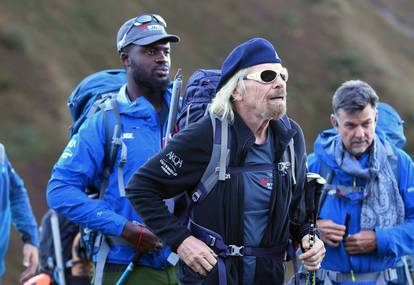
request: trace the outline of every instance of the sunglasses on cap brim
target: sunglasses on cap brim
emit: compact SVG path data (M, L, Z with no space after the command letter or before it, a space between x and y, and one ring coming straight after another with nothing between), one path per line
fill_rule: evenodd
M124 46L126 37L130 31L131 31L134 26L139 26L143 24L155 21L157 22L165 28L167 27L167 25L165 21L160 15L156 14L146 14L135 18L133 22L124 34L121 40L117 43L118 50L121 50Z
M246 75L243 79L253 80L263 84L268 84L274 82L278 76L285 82L287 82L288 78L288 72L286 68L284 68L280 70L275 70L267 69L251 73L251 74Z

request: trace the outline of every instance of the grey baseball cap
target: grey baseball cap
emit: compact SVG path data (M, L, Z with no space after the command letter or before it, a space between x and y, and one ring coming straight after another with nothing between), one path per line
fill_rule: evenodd
M116 44L117 46L117 50L119 53L122 49L130 44L134 44L143 46L151 44L160 40L166 40L170 42L179 42L180 38L176 35L168 34L165 29L167 25L163 18L156 14L145 14L134 18L133 18L125 22L120 28L117 34Z

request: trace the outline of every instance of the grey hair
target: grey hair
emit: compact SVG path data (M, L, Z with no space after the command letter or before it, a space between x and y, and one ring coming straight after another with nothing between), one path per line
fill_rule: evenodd
M243 78L245 77L247 69L241 69L231 77L221 89L217 93L211 104L211 110L216 116L222 120L226 120L230 123L233 123L234 119L233 100L232 95L234 90L237 89L244 92L245 91L245 87Z
M332 99L332 106L334 114L338 116L338 112L341 108L346 114L354 114L363 110L369 103L373 108L377 108L376 107L379 97L371 86L365 82L360 80L351 80L345 82L336 90Z

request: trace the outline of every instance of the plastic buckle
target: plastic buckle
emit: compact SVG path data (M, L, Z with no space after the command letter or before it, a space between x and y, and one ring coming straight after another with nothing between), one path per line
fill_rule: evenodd
M277 165L278 170L281 174L283 176L287 174L287 171L290 167L290 162L279 162Z
M201 196L201 194L200 193L196 191L196 192L193 193L191 197L193 202L196 203L199 199Z
M216 241L216 237L215 237L211 235L209 235L210 240L209 245L213 247L214 246L215 246Z
M244 246L229 245L228 248L228 255L233 256L243 256L244 254Z
M398 280L398 275L397 270L393 268L390 268L384 271L384 277L386 281L391 282L397 280Z
M332 280L331 281L339 283L342 282L342 274L341 272L333 271L328 270L326 273L327 273L328 279Z

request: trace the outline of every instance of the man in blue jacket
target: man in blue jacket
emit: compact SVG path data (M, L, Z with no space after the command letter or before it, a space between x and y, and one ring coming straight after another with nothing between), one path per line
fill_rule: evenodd
M162 246L161 241L148 229L143 224L142 220L136 213L118 185L119 174L115 170L110 176L108 186L102 200L91 200L85 193L84 189L101 177L103 171L105 132L105 126L103 112L99 112L85 122L77 134L72 138L54 168L48 187L47 199L50 207L71 220L88 228L104 234L107 242L101 244L101 251L109 245L110 249L104 268L103 284L115 284L122 272L137 253L142 255L133 271L125 284L176 284L175 269L167 260L171 249ZM162 139L166 130L166 124L171 94L169 85L170 51L170 42L179 42L178 36L167 34L165 21L157 14L146 14L129 20L122 25L117 35L116 43L120 58L127 75L127 84L120 89L117 99L122 125L122 143L126 145L127 153L127 161L123 168L123 178L126 182L135 170L161 149ZM100 284L99 265L102 257L100 252L97 258L98 262L94 282ZM120 153L113 169L117 169L120 162Z
M367 83L360 81L349 81L342 84L334 94L332 103L334 112L331 116L331 122L337 133L328 130L319 135L314 146L315 157L309 162L309 171L318 173L327 178L326 196L321 207L318 223L322 238L327 246L326 256L317 275L323 284L407 284L404 268L400 269L395 268L402 256L413 253L414 238L414 166L412 160L404 151L393 146L383 135L375 133L377 118L377 105L378 97L375 92Z
M0 143L0 285L2 284L2 278L5 271L4 258L9 244L10 230L11 222L16 227L21 234L24 245L23 248L23 265L28 268L19 276L21 284L35 274L39 263L38 251L39 241L37 229L37 224L31 208L28 195L23 182L13 168L6 155L3 145Z

